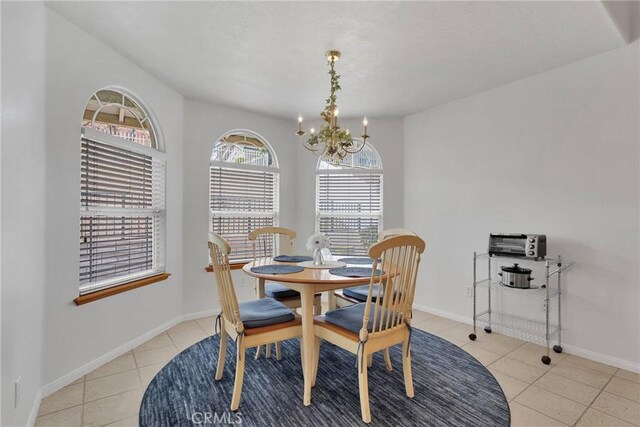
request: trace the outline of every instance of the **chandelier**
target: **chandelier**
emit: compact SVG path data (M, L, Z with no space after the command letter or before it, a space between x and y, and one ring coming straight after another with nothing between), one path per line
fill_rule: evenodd
M339 82L340 77L335 70L335 64L341 56L340 52L335 50L331 50L325 53L329 65L330 85L330 95L326 102L326 108L319 114L325 123L317 132L312 127L308 138L304 143L304 147L318 156L326 156L330 158L343 158L349 154L357 153L363 148L368 138L367 131L368 120L365 116L363 120L363 125L364 129L360 139L354 139L350 133L349 129L341 129L338 123L338 117L339 111L337 103L337 93L341 88ZM299 114L298 121L298 130L296 133L300 138L307 134L302 128L303 118Z

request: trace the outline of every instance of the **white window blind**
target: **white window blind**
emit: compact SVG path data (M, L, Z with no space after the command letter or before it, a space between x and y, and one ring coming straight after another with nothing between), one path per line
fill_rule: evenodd
M210 205L211 229L228 240L232 249L229 257L230 261L241 262L251 260L253 256L251 243L248 239L248 233L257 228L278 225L279 201L279 174L276 168L240 164L236 165L228 164L223 167L224 162L212 162L210 169Z
M320 158L316 173L316 230L330 237L332 255L367 255L369 247L378 240L378 235L383 229L383 174L381 160L376 150L367 143L360 152L348 156L343 159L334 159Z
M81 141L81 191L80 264L79 279L81 295L159 273L164 272L165 186L165 163L163 155L156 150L88 129L84 129Z

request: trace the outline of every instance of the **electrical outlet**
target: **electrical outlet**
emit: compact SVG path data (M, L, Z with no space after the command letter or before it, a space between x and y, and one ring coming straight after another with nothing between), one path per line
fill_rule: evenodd
M20 393L20 386L21 376L19 376L14 383L14 408L18 408Z
M472 295L472 286L468 285L470 286L466 286L465 290L465 294L467 297L471 297Z

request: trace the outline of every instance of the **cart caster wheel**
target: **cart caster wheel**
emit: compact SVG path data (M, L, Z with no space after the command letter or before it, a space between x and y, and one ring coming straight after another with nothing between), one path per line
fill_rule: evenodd
M484 331L489 334L493 331L492 330L490 326L489 328L488 326L484 328Z
M473 341L475 341L477 337L475 333L471 333L469 336L469 339Z
M554 345L553 348L554 352L558 353L562 353L563 352L563 348L559 345Z
M541 359L542 363L546 365L549 365L551 362L551 358L548 356L543 356Z

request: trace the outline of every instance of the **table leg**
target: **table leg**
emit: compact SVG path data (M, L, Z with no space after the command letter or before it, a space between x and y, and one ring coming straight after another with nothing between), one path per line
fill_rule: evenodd
M332 290L328 292L328 309L331 310L335 310L337 307L337 298L334 290Z
M256 278L256 291L257 297L258 299L266 297L265 296L265 279L260 278ZM255 359L259 359L262 350L262 346L259 346L256 348ZM265 348L269 349L270 344L268 344ZM265 354L266 357L269 357L269 354Z
M314 327L313 323L314 303L314 291L310 285L308 288L301 292L302 312L302 332L303 338L302 342L303 350L304 393L303 404L308 407L311 403L311 391L313 379L313 375L312 371L313 367L314 349Z
M264 298L265 296L265 282L266 280L262 278L257 278L256 281L256 286L257 298Z

